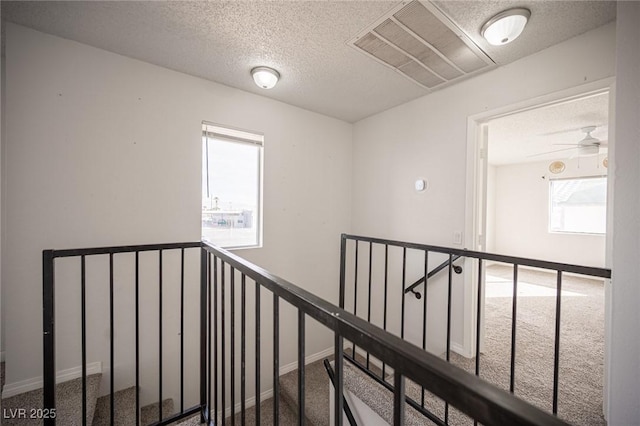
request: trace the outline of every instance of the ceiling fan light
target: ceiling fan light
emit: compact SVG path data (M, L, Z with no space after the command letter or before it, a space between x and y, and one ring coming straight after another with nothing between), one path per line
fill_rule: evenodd
M581 156L590 156L599 154L599 145L594 144L590 145L578 146L578 155Z
M531 14L528 9L520 8L516 8L501 12L493 17L483 25L481 32L482 36L491 44L497 46L504 45L516 39L522 32Z
M251 70L252 76L256 85L264 89L270 89L274 87L279 80L280 74L275 70L271 68L267 67L256 67Z

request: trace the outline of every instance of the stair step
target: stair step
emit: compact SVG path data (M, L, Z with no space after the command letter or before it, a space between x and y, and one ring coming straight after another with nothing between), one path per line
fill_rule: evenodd
M56 415L57 423L71 426L82 425L82 379L78 378L65 382L56 385L56 402L57 408ZM26 413L28 418L31 409L41 409L43 406L43 392L41 388L1 400L4 413L9 413L11 409L26 409ZM87 392L86 396L87 406L87 412L86 419L89 424L92 422L96 406L97 396L100 382L102 374L98 373L87 377ZM42 419L35 419L3 418L2 425L18 425L22 426L31 425L40 425L43 423Z
M148 425L156 422L159 420L158 415L158 403L156 402L145 406L141 408L141 425ZM170 416L174 414L174 404L173 399L169 398L162 401L162 417L165 418Z
M393 393L347 361L345 361L343 366L344 380L344 389L350 392L359 399L366 404L377 414L389 424L393 424L393 407L394 397ZM405 425L412 426L420 426L425 424L428 420L408 404L405 404Z
M297 425L298 423L297 412L292 411L288 403L285 402L281 396L279 403L279 422L277 423L273 421L274 417L273 407L274 403L273 397L261 402L260 407L260 423L266 425L272 425L276 424L285 425ZM256 413L255 406L246 409L245 418L245 425L250 426L256 424ZM241 413L237 413L235 416L235 425L241 425ZM231 424L229 416L226 420L225 424Z
M329 426L329 378L323 365L321 360L305 365L305 417L308 424L315 426ZM284 401L293 413L297 423L298 409L298 370L297 369L280 377L280 392L283 403Z
M119 426L124 426L135 425L136 419L136 409L135 405L136 399L136 387L134 386L118 391L114 395L114 403L115 407L114 418L114 425ZM93 426L103 426L110 425L110 395L106 395L99 398L96 405L96 409L93 421Z

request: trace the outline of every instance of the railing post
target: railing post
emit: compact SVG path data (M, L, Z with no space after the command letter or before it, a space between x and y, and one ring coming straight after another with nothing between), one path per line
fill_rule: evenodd
M344 380L343 365L343 340L340 334L336 330L335 335L334 357L335 377L334 389L335 391L334 398L335 396L335 409L334 414L335 418L334 423L335 426L343 426L343 414L344 406L343 399L344 389L343 384Z
M208 258L206 249L203 247L201 250L201 263L200 267L201 271L200 281L200 394L201 416L201 423L209 423L209 408L207 405L206 384L207 372L207 301L208 297L207 284L207 266Z
M54 289L54 258L52 250L44 250L43 253L43 407L46 413L55 413L56 408L55 397L55 339L54 308L55 304ZM47 426L56 424L55 415L45 418L44 423Z
M393 422L394 426L403 426L405 423L405 415L404 411L405 407L405 381L403 375L397 371L394 371L394 389Z
M346 257L346 243L347 241L346 234L342 234L341 237L340 262L340 283L339 306L340 308L344 309L345 297L345 291Z

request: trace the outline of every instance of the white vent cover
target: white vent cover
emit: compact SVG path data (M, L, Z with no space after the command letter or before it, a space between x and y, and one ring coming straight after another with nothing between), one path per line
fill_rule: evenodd
M450 83L490 69L497 65L465 34L445 15L434 5L427 1L414 0L408 3L402 3L361 32L347 43L362 53L391 68L428 90L434 90Z

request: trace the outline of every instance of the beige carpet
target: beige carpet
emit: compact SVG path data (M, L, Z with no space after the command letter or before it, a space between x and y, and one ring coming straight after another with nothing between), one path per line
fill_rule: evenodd
M2 418L2 425L17 425L21 426L34 425L41 425L43 421L37 418L30 418L32 413L37 415L37 410L43 406L43 400L42 389L38 389L11 397L2 400L2 405L9 418ZM61 383L56 386L57 417L57 423L72 426L83 424L82 414L81 410L82 404L82 380L80 378ZM98 389L101 378L101 374L95 374L87 377L87 423L91 423L94 414ZM26 410L26 418L15 417L11 418L11 413L19 409Z
M603 358L604 354L604 295L603 282L599 280L564 276L561 321L558 416L567 422L578 425L606 425L602 413ZM515 381L515 395L547 411L552 411L555 318L556 300L555 295L556 275L546 272L525 270L521 268L519 272L519 289L517 323ZM487 269L487 291L485 315L486 336L484 353L480 357L480 377L504 389L509 390L512 298L511 293L512 267L492 266ZM452 353L451 362L471 372L475 372L475 359L468 359ZM464 416L454 414L450 420L450 424L473 424ZM442 413L442 404L437 404L436 413Z

